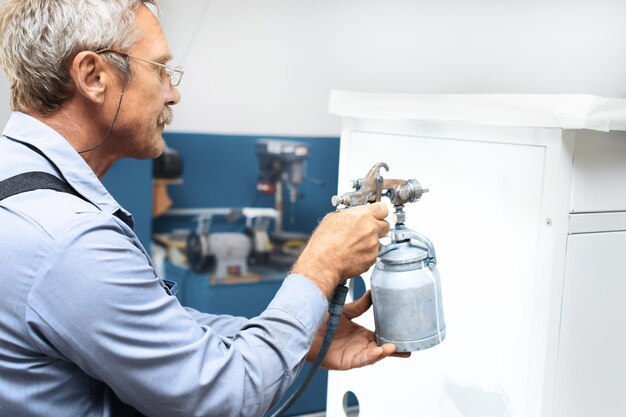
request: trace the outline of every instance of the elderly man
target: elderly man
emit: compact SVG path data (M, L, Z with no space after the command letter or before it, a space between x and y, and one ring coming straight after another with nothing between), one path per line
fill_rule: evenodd
M278 402L299 371L305 358L313 359L321 341L329 298L339 282L367 270L376 258L379 237L388 231L386 206L377 203L326 215L267 310L253 319L203 314L181 306L164 280L157 276L147 253L133 231L133 218L110 195L99 180L117 159L128 157L143 159L158 157L163 150L162 128L172 119L171 107L181 99L177 87L183 70L168 66L171 55L155 11L155 0L7 0L0 8L0 61L11 87L12 115L0 139L0 281L3 291L0 303L0 416L123 416L143 414L154 416L260 416ZM368 296L346 306L342 322L323 366L332 369L347 369L370 364L395 353L395 345L376 346L372 332L350 322L371 305Z

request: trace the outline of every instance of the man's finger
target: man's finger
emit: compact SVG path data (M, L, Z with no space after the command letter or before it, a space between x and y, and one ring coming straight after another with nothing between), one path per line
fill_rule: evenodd
M379 237L383 237L387 235L390 229L390 224L385 220L380 220L382 221L378 221L378 229Z
M382 350L383 349L385 356L388 356L397 353L401 353L396 351L397 348L395 344L391 343L386 343L381 346Z
M372 303L371 298L371 292L368 290L362 297L349 304L345 305L344 310L344 316L350 320L358 317L368 310Z
M353 367L361 367L373 364L377 362L385 357L384 353L384 349L381 347L376 346L376 347L366 349L355 359L355 363L353 363Z
M389 211L385 203L381 202L377 202L369 205L366 207L369 207L371 215L380 220L381 220L387 217L389 213Z
M397 348L395 344L391 343L386 343L381 346L385 351L385 356L390 356L403 358L407 358L411 356L411 352L396 352Z
M371 365L387 357L392 356L401 357L405 358L410 356L410 352L396 352L396 346L391 343L387 343L380 346L369 348L362 353L358 366L364 366Z

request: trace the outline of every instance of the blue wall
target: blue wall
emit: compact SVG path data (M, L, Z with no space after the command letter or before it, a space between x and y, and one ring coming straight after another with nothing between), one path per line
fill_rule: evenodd
M339 138L244 136L170 133L164 136L168 146L178 151L184 161L183 184L168 186L168 192L173 201L173 208L246 207L274 207L274 196L257 194L258 163L256 152L256 139L263 138L290 140L309 143L310 157L307 163L307 176L321 180L326 185L305 181L299 188L299 199L293 207L285 196L284 230L311 233L325 214L334 209L330 203L331 195L336 194L339 154ZM166 263L166 278L179 282L181 303L205 312L253 317L261 313L273 297L283 280L270 279L255 283L209 285L207 276L194 273ZM326 401L327 371L320 370L304 393L284 415L289 416L325 410ZM178 228L195 229L194 216L183 217L163 216L154 221L154 231L162 233ZM302 381L310 368L308 363L289 393ZM288 267L279 276L287 276ZM294 222L289 221L293 208Z
M334 210L330 203L330 197L336 193L339 153L339 138L244 136L170 133L165 135L166 143L181 154L184 164L183 185L169 185L168 190L176 208L239 207L274 207L274 195L259 195L256 189L258 165L256 154L256 140L260 138L284 139L309 143L310 157L307 163L307 176L321 180L325 185L307 181L299 187L299 199L293 208L285 195L284 230L311 233L325 213ZM254 317L263 311L281 284L280 279L254 283L231 285L208 285L207 275L201 275L167 264L166 277L178 282L181 287L181 300L184 304L206 312ZM135 231L148 251L152 232L167 232L175 228L196 228L192 216L185 218L166 216L153 220L151 216L152 208L152 162L126 159L117 162L104 178L103 183L117 201L133 214L136 226ZM320 370L300 399L284 414L288 416L325 410L327 371ZM289 393L302 381L310 368L308 363ZM292 209L295 218L291 222Z
M174 203L173 208L242 207L274 207L274 195L257 194L258 162L256 155L256 140L260 138L291 140L308 143L310 147L310 157L307 163L307 176L320 180L326 184L322 186L307 180L298 188L299 199L293 207L285 196L283 230L310 233L325 214L334 209L330 203L331 196L336 193L339 155L339 137L288 137L266 136L242 136L205 134L169 133L164 136L168 146L178 151L184 160L183 185L169 185L168 192ZM190 224L180 219L165 216L156 220L154 226L156 232L165 232L176 227L190 228Z
M256 190L258 163L256 155L256 140L267 136L236 136L172 133L164 135L168 145L180 153L184 162L183 185L169 185L168 190L176 208L227 207L274 207L274 196L258 194ZM270 138L307 142L310 147L310 157L307 164L307 175L325 182L324 186L307 181L299 187L299 199L294 208L294 222L290 220L292 207L285 195L285 217L283 223L284 230L310 233L325 214L334 209L330 203L330 198L336 191L339 162L339 138L275 137ZM166 271L166 277L177 281L181 287L181 302L202 311L219 314L231 314L252 317L262 312L278 289L281 281L272 280L258 283L231 285L208 285L207 277L169 265ZM194 227L193 218L163 217L152 221L152 162L124 159L116 163L104 178L103 183L116 200L134 215L136 234L149 251L152 232L165 232L181 227L188 229ZM326 408L326 389L327 371L320 370L300 399L284 414L288 416L320 411ZM310 368L308 363L289 393L302 381Z
M169 185L168 190L176 208L221 207L274 207L274 196L256 193L258 163L255 144L257 139L270 136L242 136L171 133L164 135L169 146L180 152L184 162L183 185ZM330 197L336 193L339 153L339 137L277 137L270 138L307 142L310 146L310 158L307 163L307 176L321 180L324 186L306 180L299 188L299 200L293 207L285 196L284 230L310 233L325 214L334 209L330 203ZM124 159L116 162L103 179L103 184L121 205L132 213L135 221L135 231L145 247L149 250L152 232L166 232L176 227L193 228L192 217L186 219L165 217L152 220L152 162L129 159Z
M135 231L145 248L149 251L152 232L152 161L143 161L131 159L123 159L116 162L103 178L103 184L118 203L132 214L135 222Z

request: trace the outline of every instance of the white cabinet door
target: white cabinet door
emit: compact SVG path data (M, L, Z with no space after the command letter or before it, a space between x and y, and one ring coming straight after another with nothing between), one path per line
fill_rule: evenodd
M626 417L626 232L575 234L568 238L566 271L563 298L561 335L558 362L555 417Z
M530 405L531 391L543 382L543 362L533 359L534 351L545 351L545 331L547 319L541 306L550 278L538 271L539 245L542 231L549 227L542 215L546 173L546 147L536 142L537 131L530 132L527 144L450 138L351 131L342 136L339 193L347 191L349 180L362 177L375 162L387 162L390 168L389 173L381 172L385 178L416 179L429 190L419 203L406 205L407 225L431 238L436 247L442 279L444 311L447 325L447 339L439 346L415 354L408 360L391 358L373 366L346 372L331 372L329 379L327 413L331 417L345 417L342 402L345 393L351 391L356 395L360 406L359 417L409 416L466 417L519 417L536 414L538 398ZM372 315L367 315L361 322L373 329Z
M611 132L601 132L582 130L576 132L576 141L574 157L574 171L573 175L571 211L577 213L626 211L626 132L621 131Z

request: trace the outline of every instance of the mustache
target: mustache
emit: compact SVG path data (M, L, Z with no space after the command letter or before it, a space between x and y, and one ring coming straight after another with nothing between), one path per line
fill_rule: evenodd
M158 125L167 125L172 123L173 119L173 113L172 109L168 106L165 106L161 113L159 115L157 121Z

